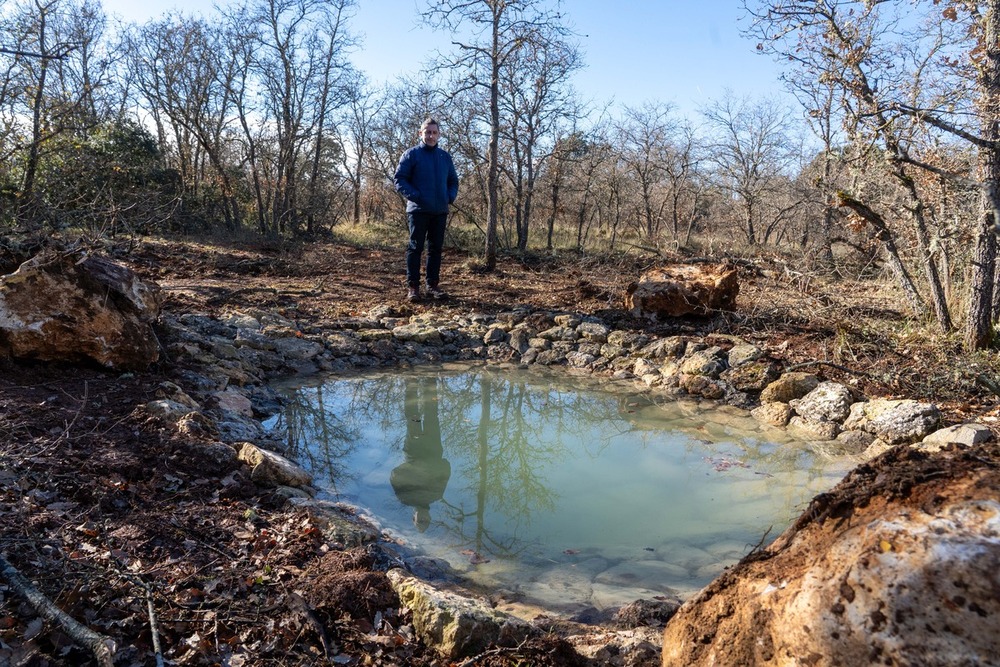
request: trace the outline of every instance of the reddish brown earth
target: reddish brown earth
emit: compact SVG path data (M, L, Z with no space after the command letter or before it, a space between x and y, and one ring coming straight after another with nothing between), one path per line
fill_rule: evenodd
M151 624L156 623L161 653L175 665L314 665L331 656L353 665L445 665L416 640L384 575L371 569L370 556L363 551L329 552L304 517L249 481L248 471L206 456L205 447L147 420L135 407L154 398L157 385L178 371L167 359L147 372L123 375L98 369L2 360L0 364L0 553L66 614L118 644L118 665L155 665ZM482 274L474 259L446 254L443 285L453 296L447 302L411 305L404 301L401 252L325 243L280 250L151 240L118 258L163 288L166 312L221 312L253 308L280 310L292 317L321 324L387 303L403 314L428 309L495 312L518 304L599 315L615 327L644 328L659 334L735 334L763 346L788 365L803 364L830 379L850 382L871 396L902 396L937 401L950 421L995 418L997 397L978 390L968 374L961 375L955 344L917 337L900 350L877 333L905 323L893 300L873 285L785 279L787 272L762 264L740 263L741 290L734 313L657 324L633 319L622 310L627 284L661 260L546 256L501 259L497 271ZM0 577L0 665L93 665L93 658L56 625L46 621ZM514 649L491 652L466 665L573 665L565 644L548 638ZM876 490L853 488L850 503L861 503ZM16 268L14 257L0 257L0 274Z

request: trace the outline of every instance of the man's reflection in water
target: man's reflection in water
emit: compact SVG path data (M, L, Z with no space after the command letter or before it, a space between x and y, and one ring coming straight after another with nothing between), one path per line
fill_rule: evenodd
M443 456L438 412L437 389L437 378L406 378L404 410L406 421L406 436L404 444L404 462L391 471L390 481L397 497L401 502L414 508L414 524L420 532L424 532L430 524L430 505L443 497L451 472L450 464Z

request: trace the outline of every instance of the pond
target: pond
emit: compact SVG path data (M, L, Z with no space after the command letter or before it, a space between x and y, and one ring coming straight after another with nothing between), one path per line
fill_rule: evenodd
M403 546L403 551L424 576L456 572L468 585L482 586L505 597L560 612L611 608L637 599L668 595L688 598L757 545L766 544L784 530L814 495L829 489L854 465L849 459L826 456L781 430L762 426L743 410L701 402L669 399L638 391L634 385L571 375L565 372L454 365L353 376L321 377L275 388L289 400L283 412L266 425L286 438L292 457L312 472L325 497L363 508Z

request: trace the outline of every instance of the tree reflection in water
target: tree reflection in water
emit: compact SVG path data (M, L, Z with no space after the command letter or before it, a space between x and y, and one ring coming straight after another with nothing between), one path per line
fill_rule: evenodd
M397 536L453 554L468 549L477 558L522 557L527 552L544 560L583 549L637 552L636 559L649 558L647 546L680 539L693 545L727 541L756 543L767 528L793 517L793 506L832 486L839 474L807 448L762 433L752 418L719 417L676 402L658 407L649 396L632 391L600 391L593 382L573 381L565 375L470 366L460 371L433 369L311 380L308 385L284 388L288 404L273 426L284 431L290 454L305 465L331 496L369 509Z
M434 524L447 533L451 544L499 557L515 555L531 544L518 537L537 512L553 512L558 497L546 480L546 472L573 454L567 442L585 442L591 456L604 448L612 437L636 428L622 417L627 411L622 399L609 394L588 394L556 388L528 375L500 377L488 368L472 372L434 375L429 371L339 379L314 378L304 385L282 390L288 401L282 414L269 426L284 433L289 454L313 472L318 483L336 495L361 482L362 473L350 463L362 442L374 433L383 440L386 450L383 462L391 467L390 482L398 501L414 509L414 524L423 532L431 521L430 505L439 501L443 511L435 514ZM451 474L449 459L459 463L455 484L460 493L445 493ZM595 436L595 424L603 424L604 434Z

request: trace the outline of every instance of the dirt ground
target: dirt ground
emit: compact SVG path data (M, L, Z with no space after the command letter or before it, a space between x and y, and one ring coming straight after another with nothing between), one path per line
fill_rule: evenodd
M98 369L0 359L0 555L68 616L116 643L118 665L154 665L158 652L171 665L446 665L417 642L384 575L372 569L372 553L328 551L303 517L251 483L246 472L144 417L135 407L154 398L157 386L178 372L168 359L143 373L113 373ZM772 356L853 385L870 396L904 396L938 402L950 423L974 417L992 426L997 414L997 397L976 387L971 371L962 373L955 342L915 337L901 345L881 332L906 325L894 299L875 283L826 283L773 264L740 262L741 291L736 312L660 323L634 320L621 309L627 284L661 260L546 256L501 259L497 271L482 273L475 258L447 253L442 284L453 297L446 302L405 303L401 252L322 242L294 248L240 248L158 239L115 257L162 287L166 313L213 313L262 308L321 325L386 303L404 314L429 309L494 312L519 304L599 315L615 327L644 328L658 334L735 334L767 348ZM0 577L0 665L95 665L93 655L56 622L44 618ZM565 644L548 638L460 663L488 666L574 664ZM0 257L0 274L14 270L17 258Z

